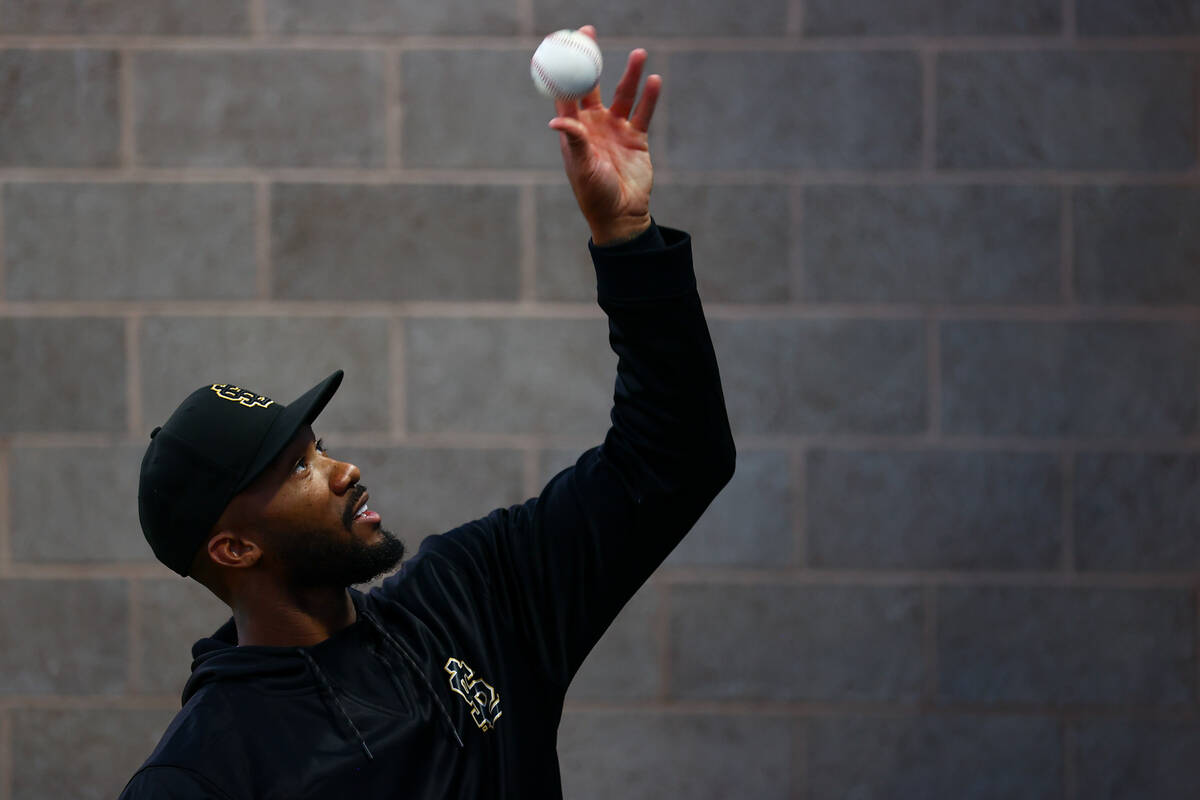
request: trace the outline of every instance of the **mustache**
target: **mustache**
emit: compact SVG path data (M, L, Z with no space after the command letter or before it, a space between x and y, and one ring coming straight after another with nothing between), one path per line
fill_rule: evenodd
M350 491L345 509L343 513L343 523L345 528L350 529L352 526L355 509L359 501L367 491L367 486L360 484L356 484Z

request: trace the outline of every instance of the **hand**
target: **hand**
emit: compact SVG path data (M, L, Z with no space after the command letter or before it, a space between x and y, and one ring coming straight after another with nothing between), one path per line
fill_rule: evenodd
M650 75L646 80L641 100L634 109L638 86L647 55L644 49L636 49L630 53L625 71L615 90L611 107L604 108L598 87L577 101L555 100L557 116L548 125L559 133L565 170L580 208L592 232L593 242L598 245L610 244L633 238L650 226L649 200L653 179L647 132L662 86L661 75ZM595 28L589 25L579 30L595 39Z

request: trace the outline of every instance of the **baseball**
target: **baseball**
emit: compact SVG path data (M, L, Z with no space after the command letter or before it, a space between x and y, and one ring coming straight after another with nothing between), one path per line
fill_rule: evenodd
M601 53L595 41L584 33L563 29L546 36L534 53L531 60L531 75L538 90L544 95L558 99L573 100L582 97L594 88L598 81L602 67Z

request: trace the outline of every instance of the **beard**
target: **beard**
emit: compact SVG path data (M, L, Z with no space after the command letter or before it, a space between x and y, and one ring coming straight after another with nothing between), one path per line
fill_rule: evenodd
M332 537L328 532L304 531L288 536L278 554L287 572L289 582L294 588L305 589L331 587L342 588L368 582L391 571L400 563L405 553L405 544L388 531L381 529L382 542L367 544L352 536L348 539Z

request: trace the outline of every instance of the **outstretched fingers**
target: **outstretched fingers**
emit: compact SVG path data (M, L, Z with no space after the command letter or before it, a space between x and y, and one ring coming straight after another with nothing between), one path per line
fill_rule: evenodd
M641 99L633 113L630 122L635 129L643 133L647 132L662 88L662 76L653 73L646 80Z
M643 49L639 48L632 51L629 56L624 73L616 87L610 109L612 114L621 118L628 118L637 96L638 85L640 81L643 68L647 59L647 52Z

